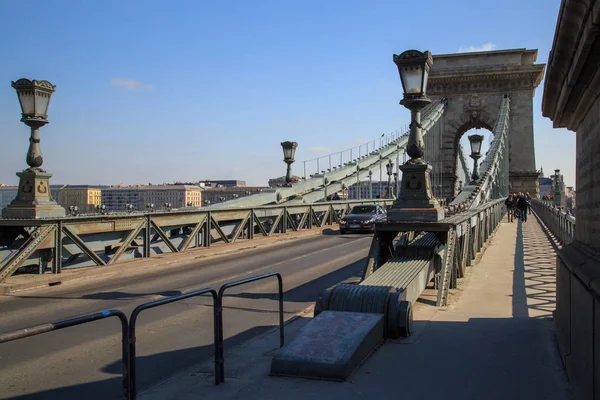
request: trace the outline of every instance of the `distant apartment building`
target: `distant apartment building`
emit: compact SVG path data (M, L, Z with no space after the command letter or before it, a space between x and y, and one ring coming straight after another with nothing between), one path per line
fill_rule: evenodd
M355 183L348 188L348 199L367 199L371 198L371 192L370 185L369 181L361 181L359 186ZM372 181L372 198L374 199L379 198L387 193L387 182L383 181ZM394 183L392 182L392 188ZM358 195L360 192L360 198Z
M256 194L268 189L267 187L252 187L246 186L244 187L210 187L202 189L202 199L203 205L210 205L222 202Z
M86 185L66 185L59 190L57 198L55 200L67 210L70 206L77 206L80 213L91 213L97 211L98 207L102 202L102 187Z
M10 204L17 196L18 192L18 186L0 186L0 210L4 208ZM50 185L50 190L52 198L57 201L59 194L60 189L64 187L64 185Z
M154 185L152 186L144 186L139 189L140 190L139 205L140 209L144 209L148 203L154 204L157 209L166 203L170 203L172 208L195 207L201 207L202 193L200 186L184 185Z
M200 207L202 203L201 189L199 186L185 185L153 185L119 186L109 187L102 190L102 204L110 211L125 211L127 204L132 204L134 210L146 210L146 204L154 204L154 209L160 209L165 203L169 203L172 208L182 208L187 206Z
M200 181L198 182L199 186L206 187L245 187L246 185L246 181L240 180L203 180L205 181Z
M101 197L101 204L106 207L106 211L125 211L126 204L132 204L135 210L144 210L146 206L140 207L140 186L111 186L102 190Z

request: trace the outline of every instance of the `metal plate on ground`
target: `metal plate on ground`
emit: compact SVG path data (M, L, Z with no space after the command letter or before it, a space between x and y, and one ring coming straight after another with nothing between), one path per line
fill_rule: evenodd
M271 375L299 377L343 381L347 379L352 373L375 349L384 340L384 314L375 314L333 311L323 311L302 329L292 341L284 346L272 360L271 367Z

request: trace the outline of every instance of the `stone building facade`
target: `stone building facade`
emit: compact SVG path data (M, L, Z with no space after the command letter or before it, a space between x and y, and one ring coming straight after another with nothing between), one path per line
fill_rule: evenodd
M59 190L56 200L61 206L68 210L70 206L77 206L80 213L92 213L98 211L97 207L101 204L102 199L100 187L85 185L67 185Z
M510 100L509 159L509 176L510 192L529 192L532 196L538 193L537 179L538 175L535 164L533 125L533 95L543 76L545 64L535 64L538 50L514 49L508 50L438 55L433 55L433 64L428 81L427 94L433 100L442 97L447 99L442 144L442 175L443 197L454 197L458 190L458 148L461 137L470 129L481 128L493 131L500 109L502 99L506 94Z
M566 128L576 133L576 170L577 212L574 241L560 250L557 257L557 288L555 322L559 351L572 387L574 399L600 400L600 156L600 44L600 1L562 0L553 45L549 58L542 107L543 115L551 119L555 128Z
M149 185L121 186L107 187L102 190L102 203L108 211L126 211L126 204L131 204L134 210L145 211L148 203L154 204L154 209L160 209L166 203L171 204L171 208L198 207L202 206L202 190L199 186L185 185Z

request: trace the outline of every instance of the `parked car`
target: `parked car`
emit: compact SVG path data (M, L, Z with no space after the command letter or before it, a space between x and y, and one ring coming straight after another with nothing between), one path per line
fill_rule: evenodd
M373 232L375 221L385 221L387 218L386 210L381 206L377 204L362 204L360 205L355 205L348 214L345 215L340 221L339 225L340 233L343 234L350 232Z

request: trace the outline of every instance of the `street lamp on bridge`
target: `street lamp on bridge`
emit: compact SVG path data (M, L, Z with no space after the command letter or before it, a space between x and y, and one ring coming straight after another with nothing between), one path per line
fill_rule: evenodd
M29 168L16 174L20 179L17 197L2 212L3 218L49 218L65 216L65 209L57 204L51 196L49 180L52 175L41 169L43 158L40 145L39 129L48 123L47 114L51 96L56 87L49 82L44 80L37 81L22 78L10 84L17 92L22 112L21 121L29 127L31 131L29 141L29 147L26 158Z
M298 145L297 142L286 141L281 143L283 149L284 157L284 162L287 164L286 181L287 186L291 186L292 179L291 170L291 165L295 160L294 158L296 149Z
M474 134L468 137L470 144L471 149L471 153L470 157L474 160L474 166L471 178L472 180L471 184L475 184L475 183L480 177L479 175L478 160L482 157L481 152L481 148L484 137L483 135Z
M429 72L434 61L429 51L421 52L417 50L409 50L397 55L393 54L393 61L397 66L405 96L399 103L411 111L410 133L407 146L407 153L411 158L400 167L402 174L402 181L400 193L388 214L389 222L414 221L435 222L444 218L444 210L432 194L430 176L432 167L423 160L424 148L420 111L431 102L426 93Z

